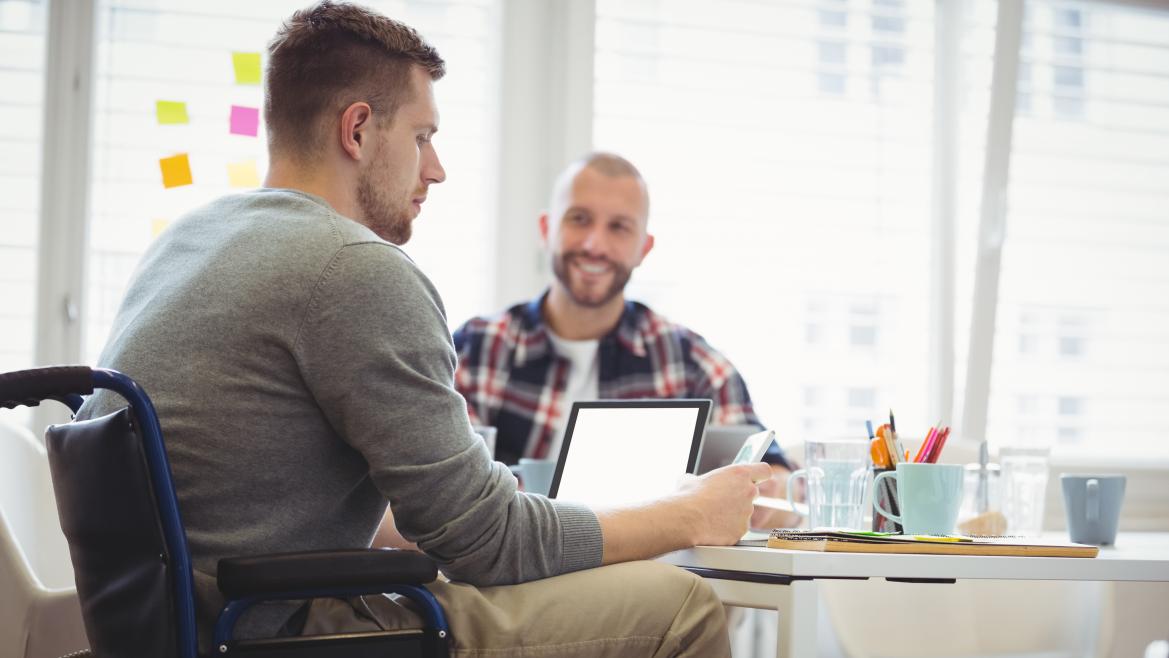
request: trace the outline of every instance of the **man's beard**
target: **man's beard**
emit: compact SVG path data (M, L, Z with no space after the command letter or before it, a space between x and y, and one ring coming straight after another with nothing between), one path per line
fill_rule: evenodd
M631 276L631 269L605 259L604 262L612 267L613 271L612 283L599 299L593 299L581 296L573 289L568 271L570 260L584 256L579 252L568 252L557 256L553 256L552 265L555 276L559 280L574 302L580 306L591 308L598 308L605 305L622 293Z
M374 183L372 172L384 170L383 163L379 161L374 163L360 174L357 192L357 200L365 219L366 225L383 239L397 245L404 245L412 235L412 218L409 210L395 209L385 186Z

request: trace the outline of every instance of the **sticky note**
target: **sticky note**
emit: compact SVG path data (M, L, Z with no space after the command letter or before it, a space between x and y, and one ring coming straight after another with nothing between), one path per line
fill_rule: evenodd
M259 84L261 81L261 66L260 53L256 52L233 52L232 57L236 84Z
M259 112L258 108L232 105L230 116L230 133L233 134L249 136L256 136L258 127L259 117Z
M170 222L166 219L155 218L151 220L151 237L156 238L168 227Z
M252 188L259 187L260 183L256 163L253 159L234 163L228 163L227 167L228 171L229 185L234 188Z
M193 180L189 162L188 154L180 154L175 156L159 159L164 188L170 188L192 184Z
M159 125L180 124L185 124L189 123L186 102L166 101L156 101L156 114Z

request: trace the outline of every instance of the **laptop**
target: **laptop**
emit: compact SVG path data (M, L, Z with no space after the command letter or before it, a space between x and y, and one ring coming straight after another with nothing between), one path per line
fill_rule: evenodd
M606 400L574 403L569 417L549 494L550 498L587 504L591 507L621 506L655 499L676 491L679 479L683 474L695 472L700 444L712 404L710 400L676 399L672 400Z

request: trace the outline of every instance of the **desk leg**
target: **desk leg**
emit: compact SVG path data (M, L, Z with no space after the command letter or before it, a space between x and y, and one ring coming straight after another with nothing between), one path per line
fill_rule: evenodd
M775 588L782 592L776 606L778 613L778 624L776 658L800 658L816 655L818 603L818 584L816 580L796 580L785 587Z

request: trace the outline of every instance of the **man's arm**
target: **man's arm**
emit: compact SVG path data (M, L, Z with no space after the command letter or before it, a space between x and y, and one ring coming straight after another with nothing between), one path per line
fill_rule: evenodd
M756 482L761 479L768 481L770 474L763 464L727 466L697 478L687 479L675 494L639 507L621 508L597 512L603 538L603 565L648 558L697 545L727 545L735 543L747 530L746 517L751 514L751 502L759 492ZM405 539L395 528L392 510L388 509L372 546L418 550L417 545Z
M756 483L770 478L770 468L764 463L729 465L696 478L686 478L677 492L668 497L641 506L597 511L603 538L602 564L607 564L651 558L672 551L699 545L733 545L747 532L753 501L758 494Z
M378 242L361 242L341 247L317 283L293 348L302 377L317 406L342 440L360 454L371 481L391 504L397 531L436 560L448 577L480 586L518 583L600 565L603 551L601 529L594 513L584 506L516 493L516 480L504 465L493 462L481 439L471 431L465 399L452 387L457 359L438 294L417 268L393 246ZM375 529L357 528L367 538Z

